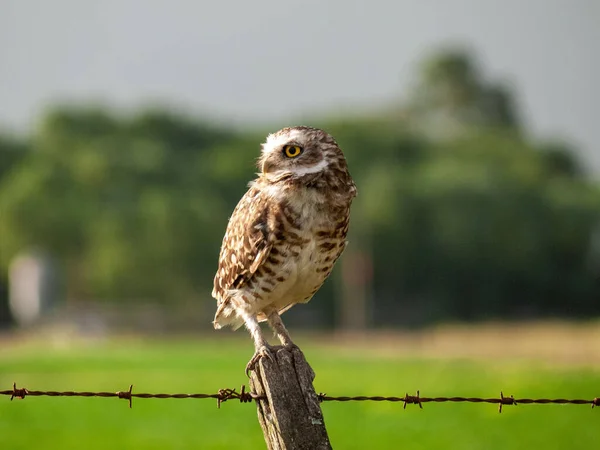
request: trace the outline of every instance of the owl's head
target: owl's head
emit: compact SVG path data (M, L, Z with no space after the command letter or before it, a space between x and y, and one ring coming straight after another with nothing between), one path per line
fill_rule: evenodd
M320 129L298 126L283 129L269 135L266 141L262 146L262 152L257 164L261 175L271 181L277 181L282 179L312 177L317 174L325 172L334 163L338 168L341 162L345 166L344 156L332 136Z

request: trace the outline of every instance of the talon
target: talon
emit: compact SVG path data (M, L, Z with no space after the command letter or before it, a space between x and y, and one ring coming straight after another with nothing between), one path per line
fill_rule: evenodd
M264 357L268 358L271 362L275 362L275 358L271 347L267 345L263 345L258 349L256 351L246 366L246 375L250 377L249 372L254 370L256 364L260 359Z

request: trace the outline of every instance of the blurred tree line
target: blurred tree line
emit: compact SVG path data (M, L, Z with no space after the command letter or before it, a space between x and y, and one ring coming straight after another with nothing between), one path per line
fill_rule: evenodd
M572 317L600 313L600 190L566 142L534 143L526 135L511 87L485 80L472 56L462 51L444 51L423 62L408 104L365 115L321 120L310 125L322 127L334 135L345 152L358 187L348 251L334 277L309 305L292 309L291 317L311 316L311 323L326 326L341 322L348 326L414 324L449 319L513 318L555 315ZM256 171L253 164L268 130L244 131L230 129L158 109L124 117L106 109L59 107L47 113L37 128L25 140L0 135L0 272L6 274L11 258L24 249L43 249L59 259L66 275L67 299L100 299L111 301L159 300L168 303L192 299L208 302L221 239L230 213Z

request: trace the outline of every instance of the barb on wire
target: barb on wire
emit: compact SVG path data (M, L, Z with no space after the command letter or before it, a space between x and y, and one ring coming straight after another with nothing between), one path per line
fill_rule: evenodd
M416 404L423 410L423 403L482 403L497 404L500 414L504 405L532 404L546 405L554 404L589 405L593 408L600 405L600 397L591 400L579 399L566 399L562 398L554 399L531 399L527 398L515 399L512 395L507 397L501 392L499 398L457 397L421 397L419 391L413 396L406 393L403 397L385 396L329 396L324 393L317 394L319 402L332 401L344 402L353 401L398 402L402 403L405 410L407 404ZM133 393L133 384L127 391L107 392L45 391L35 391L17 387L16 383L13 383L13 389L0 391L0 395L10 396L10 400L17 398L23 399L27 396L104 397L115 397L127 400L131 409L133 398L176 399L216 399L218 409L224 401L238 399L242 404L266 398L253 392L246 392L244 384L238 393L235 389L219 389L217 393L211 394L169 394Z

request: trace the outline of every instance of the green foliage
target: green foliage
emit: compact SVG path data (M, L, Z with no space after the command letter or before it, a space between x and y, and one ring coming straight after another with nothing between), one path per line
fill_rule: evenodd
M0 183L2 182L3 178L9 176L14 168L20 161L21 159L25 157L29 148L25 143L17 140L10 136L6 136L0 135Z
M70 285L78 286L73 295L114 298L143 296L166 299L170 295L180 296L196 288L198 266L213 264L224 223L215 224L215 217L226 217L229 206L222 197L214 195L209 168L205 163L217 144L225 147L236 136L208 127L203 127L171 114L150 112L124 121L98 110L57 110L48 115L33 140L33 149L2 185L0 226L8 238L0 242L3 268L17 251L31 247L43 247L59 256L70 269Z
M532 143L522 136L511 91L483 78L471 55L455 51L435 56L424 64L419 84L403 119L387 112L361 118L341 118L319 124L334 135L345 152L360 193L353 209L350 251L371 256L374 269L371 309L375 324L414 324L445 318L598 313L600 293L597 238L600 221L600 189L587 176L567 142ZM171 302L209 295L220 244L228 217L253 175L263 133L231 131L157 109L123 117L104 110L58 108L48 113L27 144L1 137L0 143L0 270L5 273L12 256L27 248L43 248L56 256L65 266L70 298L155 299ZM332 287L320 291L320 315L332 323Z
M447 49L435 53L421 64L418 82L411 99L410 111L416 126L436 136L446 136L470 127L512 128L519 129L519 119L512 91L505 83L493 82L484 79L479 66L474 56L464 49Z

